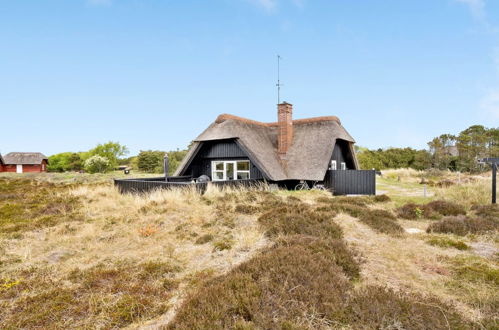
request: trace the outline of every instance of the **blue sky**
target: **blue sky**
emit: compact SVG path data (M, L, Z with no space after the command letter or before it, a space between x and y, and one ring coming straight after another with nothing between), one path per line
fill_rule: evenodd
M3 134L0 140L0 152L21 151L41 151L48 155L65 151L82 151L109 140L118 141L128 146L132 155L146 149L171 150L184 147L221 113L230 113L262 121L276 121L276 54L281 54L282 99L294 104L294 118L337 115L359 145L371 148L409 146L422 149L431 138L442 133L456 133L473 124L499 127L499 0L383 0L361 1L331 0L46 0L0 0L0 126Z

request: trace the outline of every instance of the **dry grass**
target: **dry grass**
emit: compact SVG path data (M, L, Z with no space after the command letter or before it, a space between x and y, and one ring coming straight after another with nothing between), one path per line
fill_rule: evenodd
M435 191L436 197L457 203L469 209L474 205L482 205L490 203L491 199L491 176L486 177L478 177L475 181L456 185L446 188L436 188Z
M155 192L147 195L121 195L109 184L72 184L70 180L61 185L45 180L26 180L0 179L0 328L62 328L70 326L111 328L128 327L166 327L173 318L172 328L323 328L495 328L499 316L498 247L497 227L459 237L452 234L425 233L426 228L437 222L423 218L416 221L399 219L395 209L409 202L432 210L436 214L462 214L462 207L469 218L497 221L497 208L471 206L481 200L489 183L485 177L466 184L468 177L461 175L462 185L455 183L445 188L429 187L438 197L420 197L421 178L438 181L458 179L453 173L426 173L402 170L394 172L380 181L387 195L382 197L332 197L324 192L314 191L304 192L270 191L266 185L252 191L236 189L221 190L212 187L202 196L192 190ZM470 190L459 198L459 192L464 186ZM418 234L403 233L410 229L418 229Z
M0 327L32 326L36 315L49 326L63 326L67 320L85 318L89 323L74 323L83 325L95 323L107 327L121 326L136 322L142 323L160 316L168 310L170 304L197 282L192 280L200 274L211 277L223 273L252 256L255 252L269 244L254 216L231 214L220 217L216 209L220 198L228 193L213 190L202 196L193 191L160 191L147 195L121 195L110 185L55 186L51 184L28 181L9 181L11 194L19 193L37 196L45 195L48 189L52 189L51 193L34 207L23 206L22 211L12 210L9 223L2 223L0 234L0 280L21 281L19 287L27 286L31 288L28 293L1 298ZM124 285L138 270L129 264L142 264L148 262L179 265L179 269L165 282L163 278L155 280L164 282L168 289L155 284L149 289L144 288L146 297L134 297ZM86 278L86 273L94 274L99 269L117 269L116 288L112 293L107 286L90 285L87 298L78 283L83 282L69 277L76 269L81 278ZM89 306L89 299L106 301L106 311L97 311ZM29 221L37 212L48 213L55 220L38 225L38 216ZM67 200L75 201L76 205L69 211L51 206ZM39 311L20 307L28 301L35 305L46 300L48 304L42 304ZM139 310L126 312L120 320L120 309L125 305L135 306L135 300ZM198 239L204 235L212 235L213 239L199 245ZM48 281L46 287L34 285L40 280L39 276ZM123 296L123 300L107 298L109 294ZM0 203L0 207L13 204L4 198ZM35 313L48 313L55 308L59 310L45 317ZM31 279L22 274L30 271L37 275ZM129 262L127 268L120 268L123 260ZM13 292L15 286L1 291ZM13 223L20 218L22 226ZM15 317L10 314L16 311Z

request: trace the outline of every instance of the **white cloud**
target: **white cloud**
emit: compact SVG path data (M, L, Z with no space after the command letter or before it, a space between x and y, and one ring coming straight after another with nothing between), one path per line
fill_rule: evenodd
M267 11L273 11L277 6L277 0L250 0L250 2L260 7L261 7Z
M276 10L281 0L247 0L251 3L261 8L262 8L268 12L271 12ZM305 5L306 0L290 0L290 2L294 5L299 8L303 8Z
M108 6L112 4L112 0L86 0L87 4L95 6Z
M485 0L455 0L468 6L472 15L475 20L481 21L485 20Z

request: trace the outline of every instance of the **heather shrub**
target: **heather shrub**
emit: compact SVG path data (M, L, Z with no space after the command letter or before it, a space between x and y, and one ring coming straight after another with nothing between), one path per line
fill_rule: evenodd
M437 200L429 203L423 206L425 209L429 209L434 212L438 213L444 216L450 216L465 215L466 211L463 206L460 205L456 203L442 200Z
M481 218L485 218L494 220L499 221L499 205L497 204L490 204L488 205L474 205L471 209L475 214L477 217Z
M432 297L423 297L415 293L402 294L394 291L388 288L377 286L368 286L357 291L350 297L345 318L343 324L348 324L353 326L357 329L466 329L473 326L461 317L460 313L452 307Z
M325 239L302 235L296 235L294 236L283 237L276 242L276 246L289 247L287 246L296 247L300 247L326 258L342 268L343 272L351 279L356 279L360 277L360 267L358 261L359 257L354 250L349 247L342 239Z
M377 203L382 203L391 201L391 199L388 195L384 194L382 195L376 195L373 197L371 198Z
M384 210L372 209L374 210L367 210L360 215L359 220L378 232L396 236L401 236L404 232L404 228L396 222L396 218L391 212Z
M285 329L326 328L332 324L345 328L368 329L462 329L472 327L453 308L433 298L424 297L414 294L401 294L383 287L369 286L356 291L343 275L341 266L332 258L329 244L339 244L334 239L325 244L323 239L306 243L307 238L301 237L278 243L277 247L239 266L228 274L210 281L202 288L188 297L169 326L170 329L203 329L212 328L233 329Z
M428 226L427 231L429 233L435 232L436 233L450 233L461 236L464 236L468 234L482 234L491 231L497 230L499 227L499 222L497 219L485 218L474 218L466 216L461 215L459 216L454 216L446 217L439 221L431 224Z
M333 222L335 212L323 212L315 210L308 206L303 204L297 205L279 207L269 211L261 215L258 220L266 229L266 234L272 237L279 235L295 235L300 234L328 238L342 238L342 229Z
M70 321L73 328L91 328L98 324L104 328L119 328L161 315L168 310L168 301L171 297L171 291L173 287L165 288L165 281L169 281L180 269L177 265L155 261L141 263L124 261L111 265L100 264L86 269L75 269L66 277L56 280L50 269L37 269L29 268L14 275L21 280L14 286L5 291L0 284L0 301L10 300L10 304L3 304L0 310L0 329L67 328ZM39 287L44 288L39 290L33 290Z
M238 325L244 324L248 328L259 328L268 329L301 327L309 314L314 312L320 315L333 315L341 312L351 285L340 268L328 257L300 245L294 246L280 246L264 253L239 266L226 275L215 279L188 297L169 327L173 329L193 329L234 328Z

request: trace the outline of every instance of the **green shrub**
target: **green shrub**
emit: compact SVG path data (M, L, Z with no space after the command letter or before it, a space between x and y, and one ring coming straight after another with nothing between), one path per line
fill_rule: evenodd
M98 155L94 155L85 161L84 166L86 172L93 173L104 173L110 171L112 168L110 161L106 158Z
M452 239L448 237L431 237L425 241L432 246L437 246L445 248L455 248L459 250L468 250L469 246L465 243L462 241Z
M452 261L452 270L455 277L459 279L464 280L471 282L476 283L490 284L496 287L499 287L499 269L491 267L484 261L480 258L476 257L464 256L456 256Z

